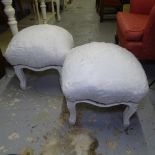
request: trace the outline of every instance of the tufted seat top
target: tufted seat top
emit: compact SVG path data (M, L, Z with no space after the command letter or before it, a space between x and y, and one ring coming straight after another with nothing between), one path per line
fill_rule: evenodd
M73 101L90 100L105 104L125 102L131 102L136 103L140 101L145 95L148 91L148 84L147 80L146 75L141 65L134 55L125 49L113 44L109 43L100 43L95 42L87 44L72 49L66 58L62 70L62 89L64 94L68 99Z
M62 66L64 59L66 55L73 46L73 39L71 34L63 28L53 25L43 24L45 25L36 25L28 27L24 29L19 32L14 36L9 44L5 54L6 59L13 65L25 65L31 67L39 68L40 67L44 67L52 65L57 66Z

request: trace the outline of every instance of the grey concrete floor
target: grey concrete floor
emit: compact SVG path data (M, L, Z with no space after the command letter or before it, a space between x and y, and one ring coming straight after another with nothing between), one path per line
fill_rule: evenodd
M67 29L72 34L75 41L75 46L79 45L93 41L97 41L114 42L114 38L115 30L116 25L114 20L107 20L103 23L101 24L99 21L99 17L96 12L95 7L95 0L73 0L73 1L72 5L66 8L64 13L62 15L62 20L57 25L61 26Z
M122 115L123 107L105 108L100 108L84 104L80 104L77 106L78 116L77 124L71 127L68 123L68 114L60 87L59 80L59 76L57 72L51 70L38 73L26 70L25 72L27 76L28 84L28 88L23 92L19 87L19 82L12 70L8 70L8 74L0 82L0 155L19 153L24 147L30 147L34 149L35 154L39 154L42 148L46 143L49 138L52 142L54 140L51 137L57 136L58 141L63 141L63 138L72 131L77 130L82 132L87 130L98 141L98 145L95 151L97 155L154 155L155 147L155 86L152 86L148 95L141 103L137 112L131 119L131 124L128 131L123 131L122 120ZM106 20L101 24L95 10L95 0L73 0L73 3L66 8L62 13L62 20L57 25L62 26L72 33L76 46L92 41L97 41L114 42L115 26L115 20ZM149 80L155 79L155 65L151 64L143 64ZM68 151L71 144L66 141L65 147ZM72 154L69 152L63 154L67 155ZM64 146L59 144L59 148ZM50 155L56 155L54 153Z

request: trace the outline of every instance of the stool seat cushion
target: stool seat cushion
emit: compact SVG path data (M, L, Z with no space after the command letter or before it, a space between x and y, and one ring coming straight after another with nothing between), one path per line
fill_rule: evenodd
M109 43L100 43L94 42L92 43L86 44L72 49L66 58L62 70L62 89L65 97L72 101L77 101L86 100L95 101L104 104L116 103L127 102L131 102L136 103L140 101L148 91L148 84L147 80L146 75L141 65L134 55L125 49L116 45Z
M32 67L44 67L52 65L55 66L62 66L64 59L66 55L73 46L73 39L71 34L63 28L53 25L43 24L45 25L37 25L31 26L22 30L15 35L9 44L5 54L6 59L13 65L24 65Z

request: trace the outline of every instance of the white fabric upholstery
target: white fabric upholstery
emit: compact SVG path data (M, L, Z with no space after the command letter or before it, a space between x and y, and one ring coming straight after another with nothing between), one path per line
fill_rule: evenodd
M73 40L72 36L69 32L62 28L54 25L49 25L45 24L43 25L39 25L31 26L22 30L15 35L9 44L5 54L6 59L14 66L19 65L24 65L36 68L48 66L52 65L57 66L62 66L64 59L66 55L70 50L73 46Z
M148 91L148 84L147 80L146 75L141 65L135 57L135 56L125 49L113 44L107 43L100 43L94 42L92 43L86 44L72 49L66 58L62 70L62 89L65 96L71 101L90 100L105 104L127 102L131 102L136 103L141 100Z

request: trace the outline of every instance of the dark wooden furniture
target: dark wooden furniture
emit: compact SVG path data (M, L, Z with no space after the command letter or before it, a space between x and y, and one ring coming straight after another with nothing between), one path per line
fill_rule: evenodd
M96 10L100 17L100 22L103 22L104 18L104 15L107 14L115 14L118 12L116 11L121 11L123 9L123 5L122 0L96 0Z
M5 74L5 60L2 54L1 49L0 52L0 78L2 78Z
M1 1L0 2L0 25L7 25L7 17L4 12L4 7Z

